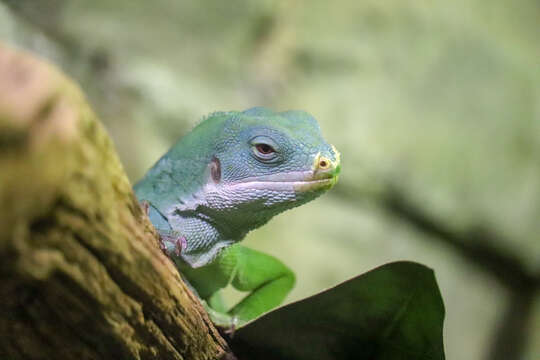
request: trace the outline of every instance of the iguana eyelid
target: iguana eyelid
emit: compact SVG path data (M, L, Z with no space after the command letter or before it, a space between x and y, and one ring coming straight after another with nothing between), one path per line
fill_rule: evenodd
M278 146L273 139L267 136L259 135L254 137L248 142L253 146L259 144L265 144L271 146L276 152L280 151Z
M259 135L251 139L249 143L250 143L252 149L252 153L257 160L268 163L274 162L280 160L280 155L279 157L280 152L279 148L275 142L271 138L264 136ZM274 151L267 153L262 153L256 148L261 145L266 145L272 148Z

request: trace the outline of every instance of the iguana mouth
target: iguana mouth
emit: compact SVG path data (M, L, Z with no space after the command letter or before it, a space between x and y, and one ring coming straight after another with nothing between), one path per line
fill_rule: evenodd
M294 183L294 190L297 192L322 191L325 191L330 189L337 183L338 177L334 175L332 178L317 180L301 182Z
M332 188L337 182L338 178L338 174L333 171L302 171L298 172L291 172L268 175L256 177L250 177L229 185L236 188L282 191L306 192L313 191L323 191Z

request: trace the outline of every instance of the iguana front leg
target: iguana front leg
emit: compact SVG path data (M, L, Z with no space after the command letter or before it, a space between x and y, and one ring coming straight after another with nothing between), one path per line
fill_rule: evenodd
M229 315L236 317L242 322L246 322L259 316L265 312L280 305L293 287L295 282L295 275L287 266L273 256L239 245L235 245L230 247L224 251L218 260L224 270L231 273L233 287L241 291L251 291L241 301L228 311Z
M280 261L272 256L235 244L223 250L213 262L206 266L195 269L184 266L182 271L192 284L198 290L201 297L206 300L210 315L215 322L223 326L240 325L281 304L294 285L295 281L294 273ZM241 291L251 292L224 314L224 306L219 300L217 291L229 284Z

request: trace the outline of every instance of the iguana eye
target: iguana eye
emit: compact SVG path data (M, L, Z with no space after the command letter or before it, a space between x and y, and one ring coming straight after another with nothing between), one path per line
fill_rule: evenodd
M272 163L279 162L281 158L280 154L280 150L277 143L269 137L260 135L252 139L251 139L250 143L252 151L252 155L259 161L265 163Z
M266 155L270 154L275 153L275 151L273 147L267 144L262 143L260 144L256 144L255 147L260 154Z

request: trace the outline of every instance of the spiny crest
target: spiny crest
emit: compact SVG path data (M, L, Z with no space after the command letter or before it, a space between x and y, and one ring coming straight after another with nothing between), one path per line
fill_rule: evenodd
M199 121L195 122L195 123L190 130L191 131L193 130L203 123L210 119L215 118L229 116L239 113L235 111L216 111L211 113L210 113L203 116Z

